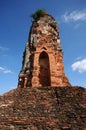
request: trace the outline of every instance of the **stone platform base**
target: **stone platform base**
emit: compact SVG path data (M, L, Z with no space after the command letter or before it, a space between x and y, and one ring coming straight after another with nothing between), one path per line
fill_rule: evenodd
M86 89L79 87L51 87L43 87L41 88L30 88L16 89L9 92L1 96L0 97L0 130L86 130Z

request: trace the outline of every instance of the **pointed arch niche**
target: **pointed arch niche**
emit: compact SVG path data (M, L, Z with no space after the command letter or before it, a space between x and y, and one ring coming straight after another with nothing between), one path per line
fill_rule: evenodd
M49 58L48 54L44 51L40 53L42 54L39 55L39 62L40 70L39 77L39 81L42 87L43 86L51 86L50 75L50 67Z

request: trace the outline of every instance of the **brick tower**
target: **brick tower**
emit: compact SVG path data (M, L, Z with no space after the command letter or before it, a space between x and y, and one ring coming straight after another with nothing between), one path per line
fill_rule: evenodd
M69 82L67 77L65 76L64 69L64 65L62 60L63 56L62 48L61 45L60 41L59 32L58 26L54 18L50 15L46 13L43 13L45 14L41 14L38 18L35 18L30 29L30 31L28 39L23 56L22 68L19 75L18 86L19 88L34 87L44 87L49 86L53 87L58 86L56 87L62 86L60 87L67 86L71 86Z

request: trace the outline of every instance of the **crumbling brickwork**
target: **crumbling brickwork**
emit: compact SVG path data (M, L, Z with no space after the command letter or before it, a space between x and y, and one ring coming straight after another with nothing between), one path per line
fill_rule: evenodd
M59 32L58 26L55 20L51 15L45 14L44 14L37 20L32 22L32 26L31 26L28 40L23 57L23 60L22 69L19 75L19 78L18 87L24 87L24 88L32 86L33 87L51 86L51 87L55 86L59 87L58 86L62 87L63 86L71 86L69 82L67 77L65 76L64 69L64 65L62 60L63 56L62 48L61 46Z
M86 89L79 87L42 87L38 88L25 88L13 90L13 91L0 96L0 130L85 130L86 128Z

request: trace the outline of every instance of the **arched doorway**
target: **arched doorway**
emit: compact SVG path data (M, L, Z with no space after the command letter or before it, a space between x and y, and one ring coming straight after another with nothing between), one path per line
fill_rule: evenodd
M50 70L49 59L48 54L44 51L40 54L39 59L40 72L39 77L39 81L42 86L50 86L51 85L50 80Z

